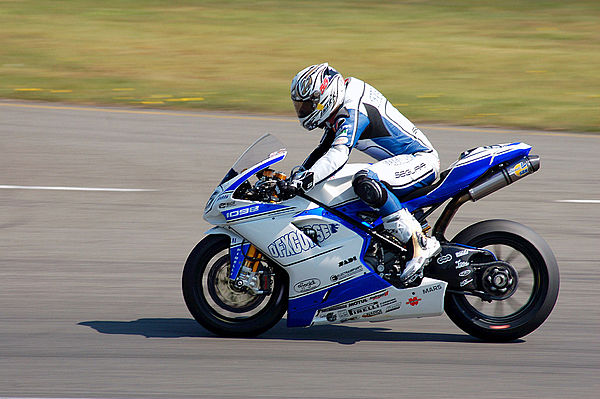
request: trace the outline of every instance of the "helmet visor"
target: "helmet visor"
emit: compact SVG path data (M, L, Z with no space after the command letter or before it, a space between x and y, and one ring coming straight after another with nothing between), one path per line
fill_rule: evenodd
M312 112L313 112L316 107L316 104L309 100L305 101L300 101L292 100L294 105L295 110L299 118L303 118L307 116Z

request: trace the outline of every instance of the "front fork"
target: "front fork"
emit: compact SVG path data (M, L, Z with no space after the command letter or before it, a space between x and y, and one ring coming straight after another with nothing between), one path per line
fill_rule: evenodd
M230 256L230 272L229 279L234 289L242 291L247 290L256 295L269 294L271 290L271 274L268 268L263 267L265 259L258 249L232 230L219 226L211 228L205 234L225 235L230 237L230 246L229 250Z
M263 268L260 268L263 256L253 244L247 244L243 259L240 266L235 265L232 263L230 279L232 280L235 287L240 290L246 288L256 295L269 294L270 292L270 273ZM237 269L237 273L235 276L233 271ZM244 246L242 245L242 251L244 251Z

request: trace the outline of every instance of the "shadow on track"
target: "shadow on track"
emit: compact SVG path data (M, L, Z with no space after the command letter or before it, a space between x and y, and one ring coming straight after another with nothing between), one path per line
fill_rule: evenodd
M353 344L360 341L391 342L395 341L416 342L482 342L465 334L426 333L406 332L397 332L385 327L378 327L338 325L316 326L307 329L303 328L288 328L284 319L270 330L253 339L266 340L270 339L300 341L323 341L336 342L342 344ZM77 324L90 327L103 334L140 335L148 338L214 337L217 336L204 329L194 319L174 318L145 318L132 321L86 321Z

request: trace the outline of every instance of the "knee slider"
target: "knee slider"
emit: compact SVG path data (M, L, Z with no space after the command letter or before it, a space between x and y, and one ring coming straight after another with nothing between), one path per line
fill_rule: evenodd
M380 208L386 203L388 195L386 190L379 181L367 177L367 171L359 171L354 177L352 182L355 193L360 199L368 205L375 208Z

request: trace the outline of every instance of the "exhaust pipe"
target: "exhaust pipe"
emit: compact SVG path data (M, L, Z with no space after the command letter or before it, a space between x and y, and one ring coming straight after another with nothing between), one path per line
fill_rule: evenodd
M537 171L540 166L540 157L536 155L530 155L532 156L527 156L502 168L496 173L491 176L486 180L477 184L468 190L469 195L471 200L474 202L522 178Z

